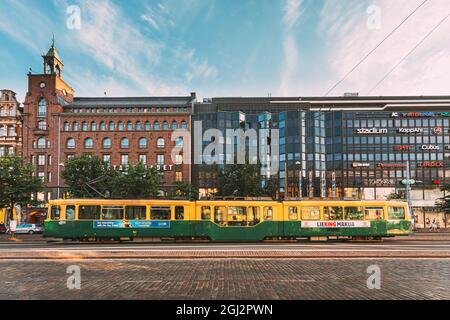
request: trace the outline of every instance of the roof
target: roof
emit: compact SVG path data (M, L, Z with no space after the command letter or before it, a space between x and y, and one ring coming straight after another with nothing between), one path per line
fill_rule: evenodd
M92 107L98 106L101 107L109 106L113 107L114 106L121 107L132 106L141 107L146 105L153 106L159 105L163 106L168 105L180 105L184 106L196 101L195 100L195 92L189 96L184 96L162 97L82 97L74 98L74 101L65 107L71 108Z

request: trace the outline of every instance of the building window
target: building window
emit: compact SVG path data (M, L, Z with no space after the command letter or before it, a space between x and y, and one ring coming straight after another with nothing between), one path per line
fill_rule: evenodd
M111 148L111 139L109 138L105 138L103 141L103 147L104 149L108 149Z
M69 138L67 141L67 148L72 149L76 148L75 147L75 140L73 138Z
M147 156L145 154L141 154L140 156L139 154L139 160L142 164L146 165L147 163Z
M78 131L78 122L75 121L73 124L73 131Z
M140 121L137 121L136 124L136 131L141 131L142 130L142 126Z
M5 155L5 147L1 146L0 147L0 157L6 156Z
M100 131L106 131L106 123L103 121L101 121L100 126Z
M163 130L169 130L169 125L167 121L164 121L163 124Z
M82 131L88 131L88 123L84 121L83 123L82 121Z
M179 182L183 181L183 176L182 172L176 172L175 175L175 179L178 183Z
M38 121L38 129L41 130L47 130L47 125L45 120L40 120L42 121ZM12 128L13 130L12 132L14 132L14 129L13 127L9 127L8 129L9 133L7 134L11 135L10 129Z
M47 161L48 165L52 165L52 156L50 155L48 155L48 160Z
M123 131L123 127L124 129L123 124L123 123L124 122L120 121L118 123L118 131Z
M111 159L111 155L103 155L103 162L109 166L110 164Z
M52 181L52 176L51 172L48 172L47 177L47 181L50 182ZM48 197L49 199L50 201L51 194L50 192Z
M46 142L45 138L39 138L37 141L37 145L39 149L44 149L46 146Z
M157 131L159 130L159 123L160 122L156 121L154 123L154 130Z
M121 143L121 148L129 148L129 142L128 138L122 138Z
M45 99L43 98L41 98L38 105L38 117L46 117L47 115L47 104Z
M123 154L125 155L121 155L121 165L125 167L129 166L128 165L128 162L129 158L127 154Z
M92 122L91 125L91 130L93 131L97 131L97 126L96 122Z
M165 146L165 142L163 138L158 138L157 143L157 148L164 148Z
M45 155L38 155L38 164L39 166L43 166L45 165L45 161L46 157Z
M64 131L69 131L70 130L70 126L69 122L65 121L67 122L64 122L63 129L64 127Z
M16 136L15 130L14 126L8 126L7 131L8 129L8 136L12 137ZM44 120L43 122L46 128L46 123Z
M164 155L157 155L157 165L164 165L165 161L164 160Z
M141 138L139 141L139 147L140 149L144 149L147 148L147 139L145 138Z
M115 126L113 121L110 121L109 124L109 131L114 131L115 130Z
M186 121L182 121L181 124L181 128L183 129L187 129L187 125Z
M132 123L133 122L129 121L127 123L127 131L132 131L133 129Z
M178 127L177 123L178 122L174 121L172 123L172 130L176 130Z
M67 155L66 159L67 157L67 162L68 162L76 157L73 155Z
M145 125L145 129L146 131L150 131L151 129L151 125L149 121L146 121Z
M177 165L181 165L183 162L183 155L178 154L176 155L175 156L175 164Z
M85 148L90 149L94 148L93 147L93 140L92 138L88 138L86 139L84 144Z
M38 177L42 179L43 182L45 182L45 172L38 172Z

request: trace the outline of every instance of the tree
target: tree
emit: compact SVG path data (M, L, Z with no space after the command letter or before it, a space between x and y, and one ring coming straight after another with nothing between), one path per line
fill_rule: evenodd
M450 184L444 184L446 185L442 186L441 190L446 192L447 195L444 197L438 200L437 205L446 213L450 213Z
M31 205L35 205L39 202L32 200L32 194L42 191L44 186L42 178L33 176L34 169L31 164L24 164L21 157L14 155L9 155L0 158L0 207L8 208L12 213L15 206L18 205L22 206Z
M225 170L219 174L219 194L223 196L231 196L254 197L260 196L264 193L261 187L261 182L259 174L259 166L251 164L234 164L225 166Z
M84 154L79 157L69 159L63 172L62 176L68 186L68 190L72 197L79 198L97 198L105 194L108 184L104 182L96 182L96 180L103 179L107 180L107 169L105 165L98 157L93 155Z
M172 189L172 193L176 196L185 198L189 200L197 200L199 195L198 189L194 186L191 184L187 182L175 182L173 187Z
M113 187L111 191L111 196L115 198L130 199L145 199L157 197L162 185L163 179L160 173L154 167L150 168L145 166L142 162L139 162L135 165L131 165L128 167L126 172L118 173L118 170L114 170L112 175L110 174L112 181L111 183Z

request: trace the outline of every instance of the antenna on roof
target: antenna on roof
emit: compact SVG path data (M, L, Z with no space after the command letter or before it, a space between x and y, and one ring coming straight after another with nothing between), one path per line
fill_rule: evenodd
M105 90L104 94L105 98L107 96L107 92Z

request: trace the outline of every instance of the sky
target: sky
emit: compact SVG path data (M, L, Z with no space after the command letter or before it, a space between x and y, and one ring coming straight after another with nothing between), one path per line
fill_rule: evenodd
M64 63L63 79L76 90L75 96L125 96L187 95L195 91L199 98L237 96L322 96L420 5L425 3L352 73L331 92L329 96L341 96L346 92L357 92L361 95L450 95L450 18L444 21L431 35L427 36L450 12L450 1L442 0L125 0L0 0L0 87L16 91L22 103L27 90L27 74L30 68L37 73L42 73L42 54L49 49L53 33L58 51ZM395 65L399 65L376 89L372 89ZM425 37L425 41L403 61L401 60Z

